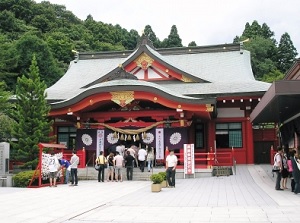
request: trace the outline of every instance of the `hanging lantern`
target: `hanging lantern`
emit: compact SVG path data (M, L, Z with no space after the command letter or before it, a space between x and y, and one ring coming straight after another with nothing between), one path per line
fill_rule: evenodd
M131 140L132 139L130 134L129 136L128 134L128 138L126 139Z
M124 136L125 135L121 134L120 140L124 140Z

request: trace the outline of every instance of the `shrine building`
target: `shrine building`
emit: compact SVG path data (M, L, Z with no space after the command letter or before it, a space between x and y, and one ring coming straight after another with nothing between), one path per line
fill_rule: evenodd
M165 148L173 149L178 152L182 149L184 144L194 144L195 152L206 152L213 151L219 153L233 150L237 164L270 163L270 154L261 155L265 148L269 149L271 145L276 146L277 136L274 127L262 124L255 126L251 123L250 115L265 93L269 88L271 84L255 80L251 66L250 52L243 49L242 44L225 44L209 46L171 48L165 49L155 49L149 39L143 34L135 50L131 51L104 52L94 53L76 53L76 59L71 62L65 75L52 86L47 89L47 100L51 106L49 117L54 120L53 133L56 137L56 143L64 143L68 149L86 149L86 161L90 160L101 151L105 152L120 142L128 146L132 145L154 147L157 160L165 160Z

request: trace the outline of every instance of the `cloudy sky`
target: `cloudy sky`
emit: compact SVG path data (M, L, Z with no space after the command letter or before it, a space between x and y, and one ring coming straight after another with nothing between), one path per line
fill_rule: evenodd
M47 0L52 3L57 4L64 5L78 17L84 21L89 14L93 15L94 20L115 25L118 24L129 31L132 29L136 30L141 34L146 25L150 25L157 36L161 41L169 35L172 25L176 25L180 37L184 46L187 46L191 41L195 41L198 46L231 43L236 35L241 35L247 22L252 23L255 19L260 24L266 23L275 34L275 39L279 42L281 35L286 32L290 35L291 39L299 54L300 54L300 0L294 0L224 0L151 0L153 1L145 0ZM42 2L39 0L34 0L37 2Z

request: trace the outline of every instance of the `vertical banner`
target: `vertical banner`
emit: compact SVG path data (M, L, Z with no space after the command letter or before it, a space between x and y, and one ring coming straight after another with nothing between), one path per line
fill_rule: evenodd
M194 144L184 144L184 173L187 174L193 174L195 173L195 169L194 154Z
M96 151L96 155L97 157L100 153L100 151L104 151L104 130L97 130L97 144Z
M162 128L157 128L156 131L156 159L159 160L164 159L164 129Z

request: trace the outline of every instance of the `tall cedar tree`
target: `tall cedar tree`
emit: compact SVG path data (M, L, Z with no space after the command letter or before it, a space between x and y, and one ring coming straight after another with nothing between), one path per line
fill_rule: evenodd
M7 115L11 113L12 104L9 101L10 96L11 96L10 92L6 91L5 88L5 83L1 81L0 84L0 142L3 141L9 141L12 137L11 138L12 128L12 124L13 120Z
M11 107L11 103L9 103L9 99L11 94L9 93L11 92L6 91L5 88L5 84L2 80L0 83L0 113L7 114L9 114L9 110Z
M47 116L50 110L50 106L47 104L45 91L46 87L45 82L40 80L39 71L35 55L34 54L28 74L18 78L16 89L16 108L14 114L14 118L16 122L14 126L14 137L16 137L18 141L17 143L13 143L13 151L14 159L25 162L27 166L31 166L34 168L37 164L39 151L38 146L38 142L49 142L50 139L49 134L51 130L52 122L48 120Z
M278 48L278 54L280 55L278 58L278 66L280 71L284 73L290 68L295 61L297 59L295 59L298 54L296 48L295 48L291 39L288 33L285 33L281 36Z
M170 34L169 34L167 42L167 46L165 46L169 48L176 47L182 47L183 45L182 46L182 41L180 37L179 36L178 31L176 25L173 25L171 28Z

